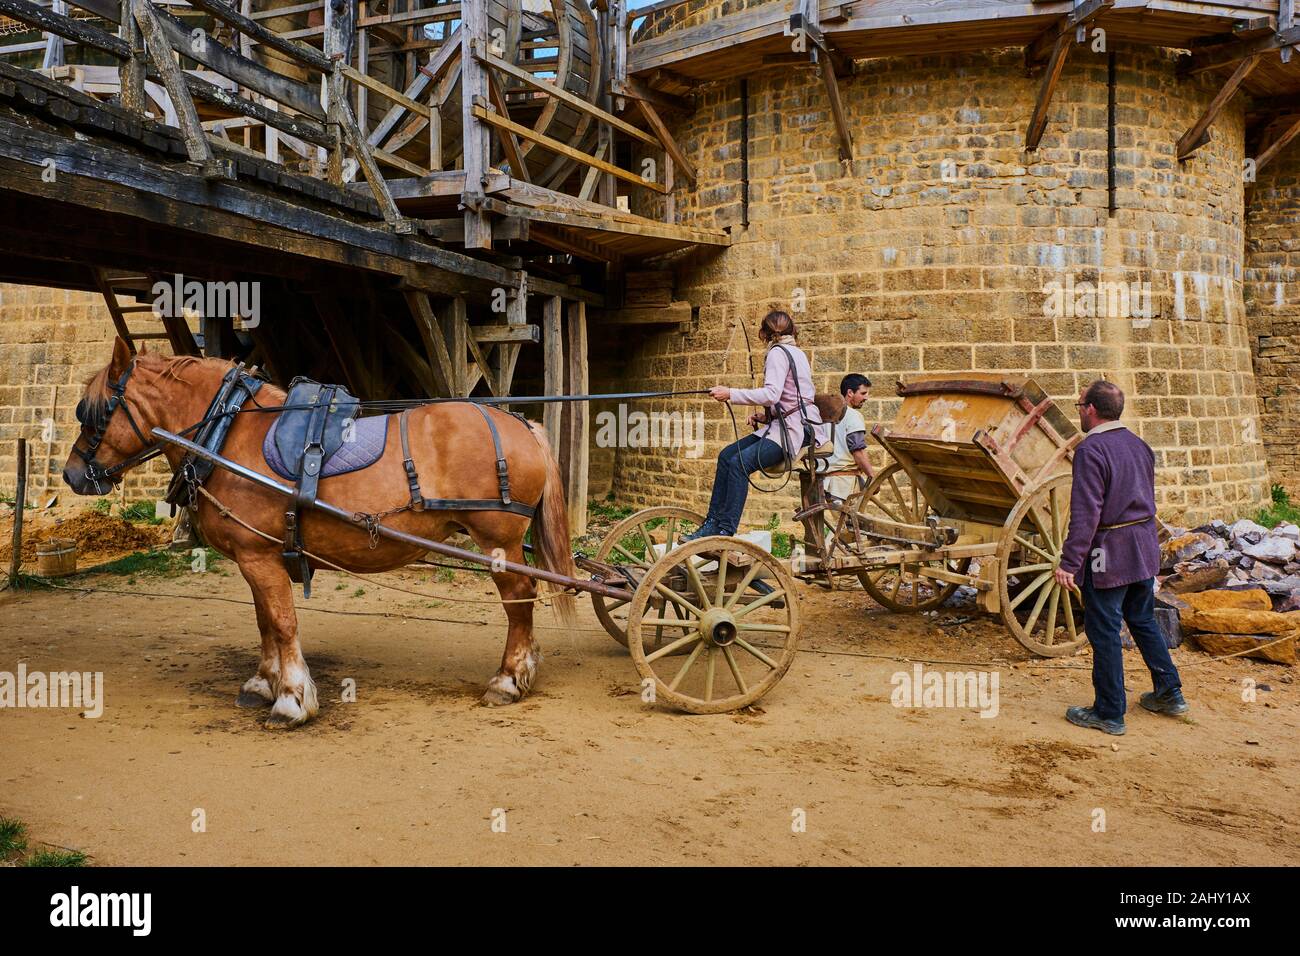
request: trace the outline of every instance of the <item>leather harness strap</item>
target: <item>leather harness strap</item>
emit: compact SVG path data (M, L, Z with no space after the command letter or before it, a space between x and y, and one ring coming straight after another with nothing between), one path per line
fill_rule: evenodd
M498 431L495 424L485 409L479 404L474 405L483 416L492 438L496 460L496 470L500 495L499 499L447 499L423 497L409 445L408 420L412 409L404 410L399 417L399 431L403 454L403 465L406 472L410 494L410 508L415 511L432 510L489 510L504 511L532 518L536 508L512 500L510 494L508 467L502 448Z
M304 550L300 521L302 509L314 506L324 457L324 435L327 418L334 402L338 386L322 385L314 400L307 425L305 445L291 509L285 512L286 529L283 556L292 580L302 583L305 598L309 598L312 570Z

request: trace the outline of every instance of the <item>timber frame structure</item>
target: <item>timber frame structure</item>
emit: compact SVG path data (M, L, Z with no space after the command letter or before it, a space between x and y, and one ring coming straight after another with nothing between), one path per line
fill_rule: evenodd
M1180 160L1204 146L1223 107L1244 92L1258 169L1300 134L1300 28L1293 0L1205 3L1177 0L767 0L692 26L679 25L696 0L662 0L632 11L623 0L77 0L0 0L0 280L101 293L117 329L129 344L160 338L176 353L247 358L283 382L298 373L345 382L360 397L511 395L522 352L532 381L549 393L588 392L588 322L687 330L694 310L673 296L671 271L655 257L730 245L730 233L679 224L677 197L695 185L696 169L665 120L691 111L694 88L781 65L819 70L844 161L862 151L840 101L839 81L878 58L1023 46L1027 70L1042 71L1040 93L1025 126L1025 150L1038 148L1069 50L1102 29L1111 40L1185 49L1184 72L1220 76L1221 92L1177 143ZM585 525L588 423L585 405L547 405L543 418L566 471L575 532ZM253 283L259 291L257 314L213 307L154 317L154 284L182 277L212 286ZM636 190L660 198L661 221L629 212Z

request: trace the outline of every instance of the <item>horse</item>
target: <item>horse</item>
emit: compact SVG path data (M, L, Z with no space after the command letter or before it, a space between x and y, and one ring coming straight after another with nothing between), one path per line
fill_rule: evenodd
M495 451L480 409L493 417L507 464L511 496L536 509L533 516L490 510L401 510L412 494L396 427L389 427L381 458L363 469L319 479L319 498L357 513L382 514L385 526L440 542L454 532L466 532L483 553L524 564L524 537L531 524L537 565L568 577L575 576L562 478L544 430L536 423L464 401L420 405L409 413L410 456L419 469L419 482L444 499L489 499L499 494ZM271 708L265 726L270 729L301 726L318 713L317 692L301 650L291 577L282 558L283 542L256 535L233 517L276 539L285 536L287 498L218 467L202 486L224 506L224 511L203 494L194 498L194 524L202 541L233 561L251 590L261 639L261 657L256 673L243 684L235 703L244 707ZM78 413L82 427L61 477L78 495L103 495L158 444L175 475L185 451L154 440L149 430L157 426L178 435L202 420L234 362L214 358L168 357L142 349L135 356L119 336L108 364L88 379ZM501 664L480 699L489 707L519 702L533 686L542 655L533 635L534 580L493 566L492 581L504 603L509 628ZM307 508L299 519L305 550L349 572L368 574L399 569L424 556L421 548L373 535L366 530ZM221 456L274 479L262 451L264 441L278 413L253 410L284 406L286 391L265 383L234 417ZM573 621L573 594L554 588L551 600L563 624Z

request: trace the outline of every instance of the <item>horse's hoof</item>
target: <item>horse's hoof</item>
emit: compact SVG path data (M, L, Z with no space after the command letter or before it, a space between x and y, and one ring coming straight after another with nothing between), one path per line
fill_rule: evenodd
M238 696L235 705L242 708L259 709L270 706L272 702L261 696L250 692L243 691Z
M514 680L510 677L498 673L490 680L486 690L481 699L481 703L486 706L503 706L516 703L521 697Z
M269 716L264 726L268 729L289 729L306 723L311 715L293 696L285 696L277 699Z

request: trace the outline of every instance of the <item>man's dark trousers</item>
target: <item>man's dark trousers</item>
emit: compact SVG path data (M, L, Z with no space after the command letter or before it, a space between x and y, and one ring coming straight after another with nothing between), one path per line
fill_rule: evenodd
M1122 622L1127 622L1131 634L1152 674L1155 694L1161 697L1181 688L1180 678L1154 616L1153 579L1148 579L1113 588L1093 588L1091 567L1086 564L1082 586L1085 627L1093 652L1093 682L1095 693L1094 711L1099 718L1123 721L1126 711L1122 648L1120 632Z

